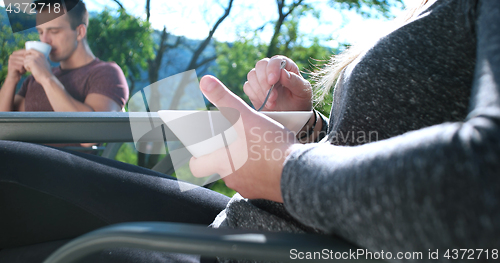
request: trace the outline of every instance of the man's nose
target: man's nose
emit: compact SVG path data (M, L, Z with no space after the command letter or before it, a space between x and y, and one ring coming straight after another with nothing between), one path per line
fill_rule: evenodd
M40 34L39 37L41 42L42 42L46 43L50 45L51 44L51 40L49 36L47 35L49 34Z

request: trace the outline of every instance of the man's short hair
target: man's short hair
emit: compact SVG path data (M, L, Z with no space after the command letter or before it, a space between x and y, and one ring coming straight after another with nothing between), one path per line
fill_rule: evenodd
M42 4L48 5L49 3L52 7L56 4L60 4L61 8L65 7L65 11L68 15L71 27L74 31L80 24L88 25L89 17L88 12L84 3L80 0L38 0L34 2L36 5L38 13L43 5ZM47 8L43 9L47 11Z

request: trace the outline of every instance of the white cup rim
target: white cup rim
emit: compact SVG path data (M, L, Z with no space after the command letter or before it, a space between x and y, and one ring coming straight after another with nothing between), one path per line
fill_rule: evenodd
M46 46L50 46L50 45L44 42L40 41L36 41L30 40L32 41L26 41L26 43L34 43L41 44Z
M27 41L26 40L25 45L26 50L30 49L34 49L40 52L44 53L45 56L48 57L52 48L52 46L46 43L39 41ZM37 47L39 48L36 48Z

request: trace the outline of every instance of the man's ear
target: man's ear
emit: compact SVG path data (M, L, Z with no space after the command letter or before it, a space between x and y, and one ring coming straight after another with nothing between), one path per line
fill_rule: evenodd
M83 40L86 36L87 32L87 26L85 24L81 24L76 28L77 34L77 40L79 41Z

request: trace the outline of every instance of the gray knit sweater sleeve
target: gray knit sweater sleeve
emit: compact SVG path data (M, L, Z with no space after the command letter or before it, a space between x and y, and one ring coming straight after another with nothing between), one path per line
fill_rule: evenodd
M419 129L390 134L378 141L353 145L329 143L312 144L293 152L285 162L281 184L285 207L300 222L328 233L335 233L359 245L377 251L384 249L392 251L423 251L427 253L428 249L477 248L500 248L500 14L500 0L450 1L443 0L437 2L421 19L422 26L417 21L401 28L377 43L358 63L358 69L351 69L349 79L364 78L358 72L367 72L370 84L396 88L386 94L372 94L368 99L360 86L364 85L362 80L356 80L356 87L346 79L347 90L336 90L330 123L332 129L340 134L344 123L357 134L367 126L377 127L373 118L381 118L364 109L365 105L376 105L375 109L384 107L377 99L398 93L405 97L405 88L412 83L419 83L418 76L398 78L398 74L405 76L405 67L414 63L432 68L435 61L444 61L432 73L422 78L425 88L447 77L446 71L460 60L467 60L467 54L456 51L467 44L475 58L473 72L469 81L464 77L469 99L466 115L460 120L450 116L431 125L423 123ZM381 77L375 73L370 76L370 69L366 68L380 45L398 58L412 51L391 48L390 44L412 46L411 40L416 45L430 45L422 51L430 54L428 61L422 53L416 59L403 61L401 65L387 70L396 73L384 84L375 84ZM413 111L428 107L433 110L411 118L415 122L419 123L419 117L428 120L435 111L438 116L460 112L459 84L452 87L439 84L431 91L441 95L451 89L449 100L426 100ZM393 63L390 54L381 59L376 70L383 71ZM432 37L438 38L449 33L449 38L474 37L460 42L444 39L434 43ZM467 67L461 65L449 78L451 82L469 73L458 71ZM411 107L410 98L397 107ZM426 24L433 19L441 19L443 23ZM388 124L384 121L380 125L383 134ZM462 34L453 33L454 28L463 28ZM343 102L353 99L360 100L357 104ZM407 114L399 119L396 123L405 122ZM413 96L417 92L415 87L409 94ZM355 96L348 95L351 90L356 90ZM425 39L417 39L421 35L428 35ZM446 110L447 104L456 109ZM406 34L404 42L400 34ZM399 130L395 123L393 130Z

